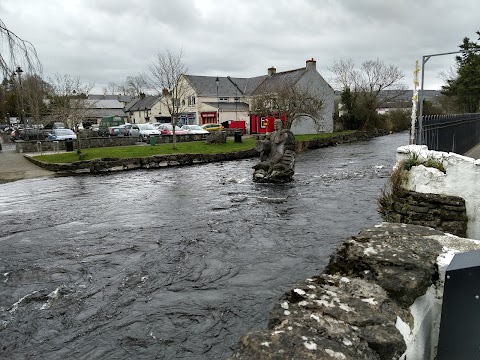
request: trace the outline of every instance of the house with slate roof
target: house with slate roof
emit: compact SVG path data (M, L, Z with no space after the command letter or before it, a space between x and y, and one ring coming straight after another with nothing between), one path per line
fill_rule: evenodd
M86 121L97 123L100 123L101 118L107 116L118 116L126 118L126 114L123 110L124 106L122 102L121 102L116 99L102 99L91 95L85 100L87 109L85 115Z
M316 62L313 58L306 61L306 67L277 73L274 67L268 68L268 77L263 80L261 84L252 91L252 97L266 93L274 93L276 89L282 86L282 84L294 84L294 86L316 96L323 100L323 106L321 112L321 118L315 121L306 115L294 121L290 130L295 134L313 134L321 132L333 132L333 123L334 107L335 91L325 80L316 69Z
M133 123L141 123L170 122L171 120L170 114L165 110L161 103L159 96L142 96L142 97L133 99L125 106L124 110L128 117L128 122Z
M323 99L324 104L320 126L307 116L294 122L291 130L296 134L303 134L333 131L334 95L334 90L323 78L316 69L316 61L311 59L306 61L306 67L298 69L277 73L274 67L269 68L266 75L249 78L218 77L208 76L184 75L179 85L187 89L183 93L187 95L185 100L186 110L179 118L179 125L188 124L223 123L233 121L245 121L248 132L249 131L252 119L252 99L266 90L274 92L277 85L287 80L299 87L304 87Z
M239 84L242 85L249 79L241 79L228 77L218 77L218 87L217 84L217 77L206 76L184 75L182 85L187 89L184 93L188 94L185 113L179 117L179 124L192 124L221 123L227 121L244 121L248 124L249 116L249 97L245 91L245 88L240 88Z
M120 102L124 106L133 99L133 97L128 95L106 95L108 94L101 95L95 94L91 94L87 97L92 100L116 100Z

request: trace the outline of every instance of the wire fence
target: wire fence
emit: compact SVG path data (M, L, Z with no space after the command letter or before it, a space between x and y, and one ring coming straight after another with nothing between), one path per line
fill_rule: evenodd
M427 145L430 150L452 152L463 155L475 146L480 143L480 113L466 113L468 114L436 115L423 116L422 129L419 129L419 124L417 123L415 129L415 144L423 145Z

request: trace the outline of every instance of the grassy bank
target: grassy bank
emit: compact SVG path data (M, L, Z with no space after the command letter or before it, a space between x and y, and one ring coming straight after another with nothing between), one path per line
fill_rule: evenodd
M98 158L133 158L146 157L155 155L174 154L209 154L234 152L251 149L255 147L256 139L244 136L241 143L235 143L233 138L228 138L226 143L218 144L208 144L203 141L189 142L181 142L176 144L176 149L172 149L172 144L159 144L154 146L148 145L142 145L111 147L82 149L82 160L90 160ZM68 152L56 154L35 156L34 158L41 161L49 163L71 163L79 160L79 156L76 151ZM296 135L296 141L304 141L322 138L329 138L334 136L352 133L353 131L340 132L324 134L304 135Z

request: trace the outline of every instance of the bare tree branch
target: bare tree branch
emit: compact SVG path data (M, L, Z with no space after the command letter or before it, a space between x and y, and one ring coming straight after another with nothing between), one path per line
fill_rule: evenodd
M253 108L256 113L270 115L278 115L285 114L287 120L285 126L286 129L290 129L294 122L299 120L305 116L311 117L319 129L322 127L322 111L324 104L324 99L315 92L310 86L300 87L289 81L284 81L274 88L258 96L253 99Z
M53 79L50 79L52 93L50 94L51 104L51 116L56 119L65 123L70 128L78 130L79 125L83 122L87 115L88 110L94 106L93 100L87 100L89 93L94 86L94 84L83 84L79 77L73 77L67 74L64 75L56 73Z
M357 117L362 119L364 127L368 127L375 116L376 110L383 105L396 99L403 95L407 90L406 86L400 82L404 78L404 74L394 65L387 65L378 59L364 61L357 70L352 60L349 60L344 60L336 61L331 69L335 76L334 83L338 89L344 90L349 89L351 93L353 104Z
M119 89L124 95L128 95L132 96L137 97L141 96L141 94L145 94L148 85L144 77L140 75L136 75L138 76L128 76L125 81L120 87L119 85Z
M188 106L187 97L189 88L183 76L187 73L188 69L183 62L183 49L177 53L173 53L168 50L164 53L159 52L153 62L148 65L149 73L144 76L145 81L154 92L158 95L162 105L166 108L171 116L173 128L173 148L176 149L176 141L175 128L179 115L186 111Z
M42 67L35 48L31 43L18 37L15 33L9 30L4 23L0 19L0 67L4 78L9 78L9 77L15 69L18 66L22 67L24 71L33 74L42 74Z

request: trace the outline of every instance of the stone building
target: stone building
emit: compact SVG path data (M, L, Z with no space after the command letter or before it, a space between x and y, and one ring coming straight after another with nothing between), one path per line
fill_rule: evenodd
M215 122L221 123L233 121L245 121L248 133L250 131L253 111L252 106L252 99L260 94L260 89L270 88L274 89L276 85L287 79L297 87L307 89L324 101L322 112L321 127L314 126L314 122L307 115L294 122L291 130L295 134L303 134L333 131L334 95L334 90L325 80L316 69L316 62L313 58L306 61L306 66L301 68L282 72L277 72L273 66L267 69L267 74L259 76L247 78L184 75L179 85L183 87L182 94L184 94L185 110L179 119L179 123L200 124Z

